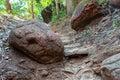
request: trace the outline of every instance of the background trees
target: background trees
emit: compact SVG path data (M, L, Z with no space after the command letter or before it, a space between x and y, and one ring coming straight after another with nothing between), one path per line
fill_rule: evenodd
M5 13L10 14L13 16L16 16L24 19L28 19L37 18L42 19L41 14L41 12L45 7L51 5L49 4L53 4L54 1L55 5L55 6L52 7L54 17L53 15L52 18L53 22L59 18L60 17L62 17L66 15L66 11L68 15L69 14L72 14L73 11L78 2L76 2L81 0L0 0L0 13L3 14L7 14ZM64 9L59 9L59 5L56 3L60 3L64 5L65 6ZM67 1L67 6L66 4Z
M66 7L67 15L72 15L73 12L75 8L80 1L83 1L81 0L66 0Z
M10 0L6 0L6 10L9 14L11 11L11 7Z

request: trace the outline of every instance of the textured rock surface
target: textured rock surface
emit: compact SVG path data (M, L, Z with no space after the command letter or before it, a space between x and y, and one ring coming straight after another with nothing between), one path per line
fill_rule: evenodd
M88 46L80 47L80 44L78 43L71 43L73 44L69 44L64 46L65 50L65 56L69 57L73 57L85 55L90 55L95 52L95 47L91 46Z
M81 76L80 80L102 80L102 78L94 73L91 69L88 68L87 70L87 68L80 71L82 72L78 75L82 74L81 75Z
M62 42L57 35L55 35L53 31L51 31L47 24L43 23L38 22L40 21L34 20L36 21L29 21L22 24L18 26L19 27L11 31L9 38L9 41L10 45L11 45L16 48L23 52L27 55L34 59L35 60L41 63L51 63L56 62L62 60L63 56L63 52L64 48Z
M101 65L101 72L102 76L104 79L105 80L120 80L120 53L118 54L117 54L104 60Z
M92 20L94 19L92 18L95 18L99 16L103 15L103 13L101 13L101 8L95 3L90 2L90 3L82 5L78 5L72 16L71 21L71 25L72 29L77 30L83 30L88 23Z
M119 8L120 10L120 0L109 0L111 6L117 8Z
M2 80L29 80L29 78L28 78L24 75L22 75L24 74L19 72L13 71L8 71L5 73L4 74L2 77Z
M64 79L67 80L103 80L100 76L95 74L93 70L92 72L92 69L88 68L85 68L81 70L77 73L76 77L75 75L73 76L69 76L71 77Z

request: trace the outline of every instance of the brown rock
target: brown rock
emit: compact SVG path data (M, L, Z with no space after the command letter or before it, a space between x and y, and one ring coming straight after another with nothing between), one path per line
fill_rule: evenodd
M99 17L103 15L102 10L101 12L102 8L97 5L96 3L90 2L90 3L82 5L79 4L73 14L71 18L71 25L72 29L77 30L75 31L79 30L83 30L84 29L87 24L88 26L88 22L89 24L91 20L92 21L94 19Z
M35 20L33 21L29 21L22 24L18 26L19 27L11 31L9 38L9 42L11 46L16 47L14 48L18 49L35 60L41 63L51 63L59 61L63 59L63 54L64 48L62 42L56 34L51 30L50 29L47 24L43 23L38 22L40 21Z
M120 0L109 0L111 6L113 6L115 8L119 8L120 10Z

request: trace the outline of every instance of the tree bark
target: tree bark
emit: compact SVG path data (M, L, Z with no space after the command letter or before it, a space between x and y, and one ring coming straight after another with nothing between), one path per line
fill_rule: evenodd
M71 16L74 9L74 7L72 1L73 0L66 0L66 9L67 15Z
M59 11L58 0L55 0L56 9L56 13L58 17L59 15Z
M66 0L66 9L67 15L71 16L75 8L79 3L81 0Z
M11 11L11 7L10 0L6 0L6 9L7 13L10 13Z
M34 0L31 0L31 9L32 19L34 19L35 18L34 13Z

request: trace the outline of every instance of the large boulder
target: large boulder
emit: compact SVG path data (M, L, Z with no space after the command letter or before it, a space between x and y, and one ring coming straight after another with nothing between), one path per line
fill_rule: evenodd
M10 45L21 51L35 60L41 63L51 63L59 61L63 59L63 57L64 47L62 42L58 36L51 30L47 24L43 23L40 22L36 20L31 20L33 21L30 21L23 23L18 26L17 27L16 29L12 30L9 37L9 41Z
M102 62L101 67L101 73L104 80L120 80L120 52L119 54L113 55L113 56L106 59Z
M94 19L104 15L102 11L102 9L98 4L93 2L88 2L90 3L83 4L79 4L75 10L72 16L70 22L71 20L71 25L72 29L77 30L75 31L79 30L83 30L85 27L87 25Z

